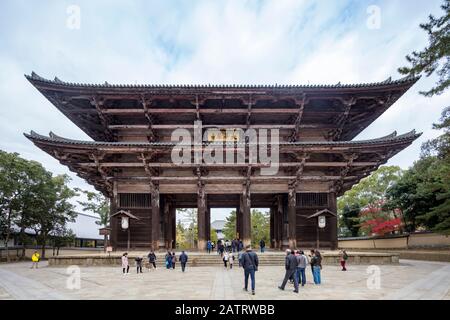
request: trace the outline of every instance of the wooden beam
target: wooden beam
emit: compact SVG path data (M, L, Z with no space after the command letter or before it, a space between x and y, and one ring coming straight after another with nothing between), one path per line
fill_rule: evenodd
M302 165L305 167L344 167L348 165L348 162L305 162L307 163L299 162L284 162L277 165L280 167L297 167ZM271 167L271 164L266 164L258 163L254 164L238 163L224 163L222 164L209 164L204 166L211 168L238 168L250 166L253 168ZM188 164L162 163L151 162L147 162L145 166L152 168L192 168L198 166L194 163ZM129 167L134 168L143 166L143 162L104 162L100 163L100 167L122 167L126 168ZM379 162L353 162L350 166L357 167L374 166L379 165ZM96 163L86 162L82 162L80 163L73 163L73 165L84 167L96 167Z
M302 98L298 106L298 113L294 122L295 127L290 137L289 136L289 141L293 142L296 141L297 141L299 132L300 130L300 124L303 116L306 98L306 95L304 94L303 93ZM296 100L296 104L297 106L297 102Z

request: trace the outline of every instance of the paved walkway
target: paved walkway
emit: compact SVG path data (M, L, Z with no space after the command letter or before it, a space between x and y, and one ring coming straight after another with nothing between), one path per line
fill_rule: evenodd
M293 293L291 284L287 286L285 291L279 291L277 287L283 279L284 271L282 267L270 266L262 266L256 274L257 281L255 297L243 291L243 270L236 267L228 271L222 267L188 267L186 272L182 274L178 264L176 270L159 269L150 271L146 270L143 274L136 274L135 268L131 267L129 275L122 275L120 268L108 267L81 267L81 285L79 289L69 290L66 284L69 276L65 267L52 267L42 264L38 270L31 270L28 263L0 264L0 299L213 299L217 300L276 299L436 299L450 299L450 263L402 260L400 265L380 265L380 287L370 289L367 284L370 275L365 265L349 266L347 273L340 271L339 266L324 266L322 273L323 285L317 286L311 283L311 272L307 270L308 283L301 289L299 294Z

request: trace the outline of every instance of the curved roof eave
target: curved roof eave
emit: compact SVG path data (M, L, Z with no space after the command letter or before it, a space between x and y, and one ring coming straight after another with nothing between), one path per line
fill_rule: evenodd
M315 84L301 85L273 84L253 84L249 85L223 84L177 84L173 85L167 84L110 84L106 82L102 84L65 82L56 77L52 80L41 77L33 71L30 75L24 75L31 83L37 87L42 84L46 85L50 85L55 88L90 89L124 89L147 90L210 90L216 89L227 90L240 90L244 89L248 90L269 89L282 89L316 90L339 89L367 89L391 87L407 85L412 85L421 78L419 76L408 76L395 80L390 77L383 81L370 83L348 84L341 84L341 83L326 85Z
M56 135L52 132L47 136L41 135L31 130L30 134L24 133L25 137L34 142L44 143L50 145L68 145L76 147L91 147L95 148L100 147L167 147L172 147L181 144L174 142L114 142L92 141L86 141L69 139ZM396 132L383 137L372 139L352 141L311 141L289 142L279 142L279 146L297 146L302 147L313 146L322 146L326 147L372 145L391 143L400 143L402 142L409 143L420 137L422 133L417 133L413 130L401 135L397 135ZM229 145L235 145L232 141ZM244 143L236 143L237 145L241 145ZM217 144L221 145L224 143L220 142ZM205 142L203 145L207 145Z

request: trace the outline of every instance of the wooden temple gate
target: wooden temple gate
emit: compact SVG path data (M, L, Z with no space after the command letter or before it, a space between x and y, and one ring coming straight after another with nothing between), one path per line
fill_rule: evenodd
M57 78L49 80L32 73L27 79L60 111L91 137L93 141L72 140L55 135L44 136L33 132L25 134L35 145L57 159L111 200L111 213L125 209L140 219L130 223L132 248L172 248L176 242L176 208L198 208L198 247L203 250L210 235L210 208L237 208L236 234L248 245L251 240L251 208L270 208L270 245L274 248L314 247L319 234L321 247L337 248L337 218L331 214L325 228L318 231L317 220L309 218L324 208L336 215L336 198L409 145L420 135L413 131L398 136L396 132L378 138L358 141L353 139L384 112L416 82L418 78L408 77L394 81L390 79L377 83L351 85L297 86L191 86L80 84L63 82ZM178 142L171 138L176 129L195 135L197 128L196 123L201 121L203 126L199 134L204 137L199 144L191 141L186 144L195 152L206 153L219 144L232 149L233 158L243 153L245 161L193 162L174 163L172 153ZM230 129L234 132L254 130L259 133L274 129L280 134L276 142L271 141L268 151L279 155L274 163L249 162L249 151L253 141L239 135L221 140L221 132ZM122 231L117 221L111 221L113 247L126 248L126 233ZM262 170L275 163L278 169L273 175L262 174Z

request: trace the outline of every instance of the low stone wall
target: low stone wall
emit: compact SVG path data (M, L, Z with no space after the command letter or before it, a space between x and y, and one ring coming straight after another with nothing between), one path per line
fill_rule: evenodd
M121 266L121 254L87 254L85 255L68 255L49 258L49 266L66 266L70 265L89 266ZM391 264L399 264L399 254L392 252L383 253L379 252L348 252L349 257L348 262L350 264L376 265ZM188 262L190 266L218 266L222 265L222 261L219 256L199 253L189 254L189 260ZM283 266L285 254L281 252L272 252L270 253L258 254L260 265L270 265ZM323 252L323 265L339 265L339 257L338 252ZM140 256L141 258L144 254L129 252L129 263L131 267L135 266L135 257ZM157 254L157 265L161 267L164 266L164 255ZM237 254L235 256L235 265L238 265ZM144 261L148 261L145 257Z
M338 246L343 249L406 249L429 248L450 248L450 237L448 236L433 233L425 232L423 233L413 233L408 235L404 235L382 238L347 238L349 239L343 238L339 239Z

